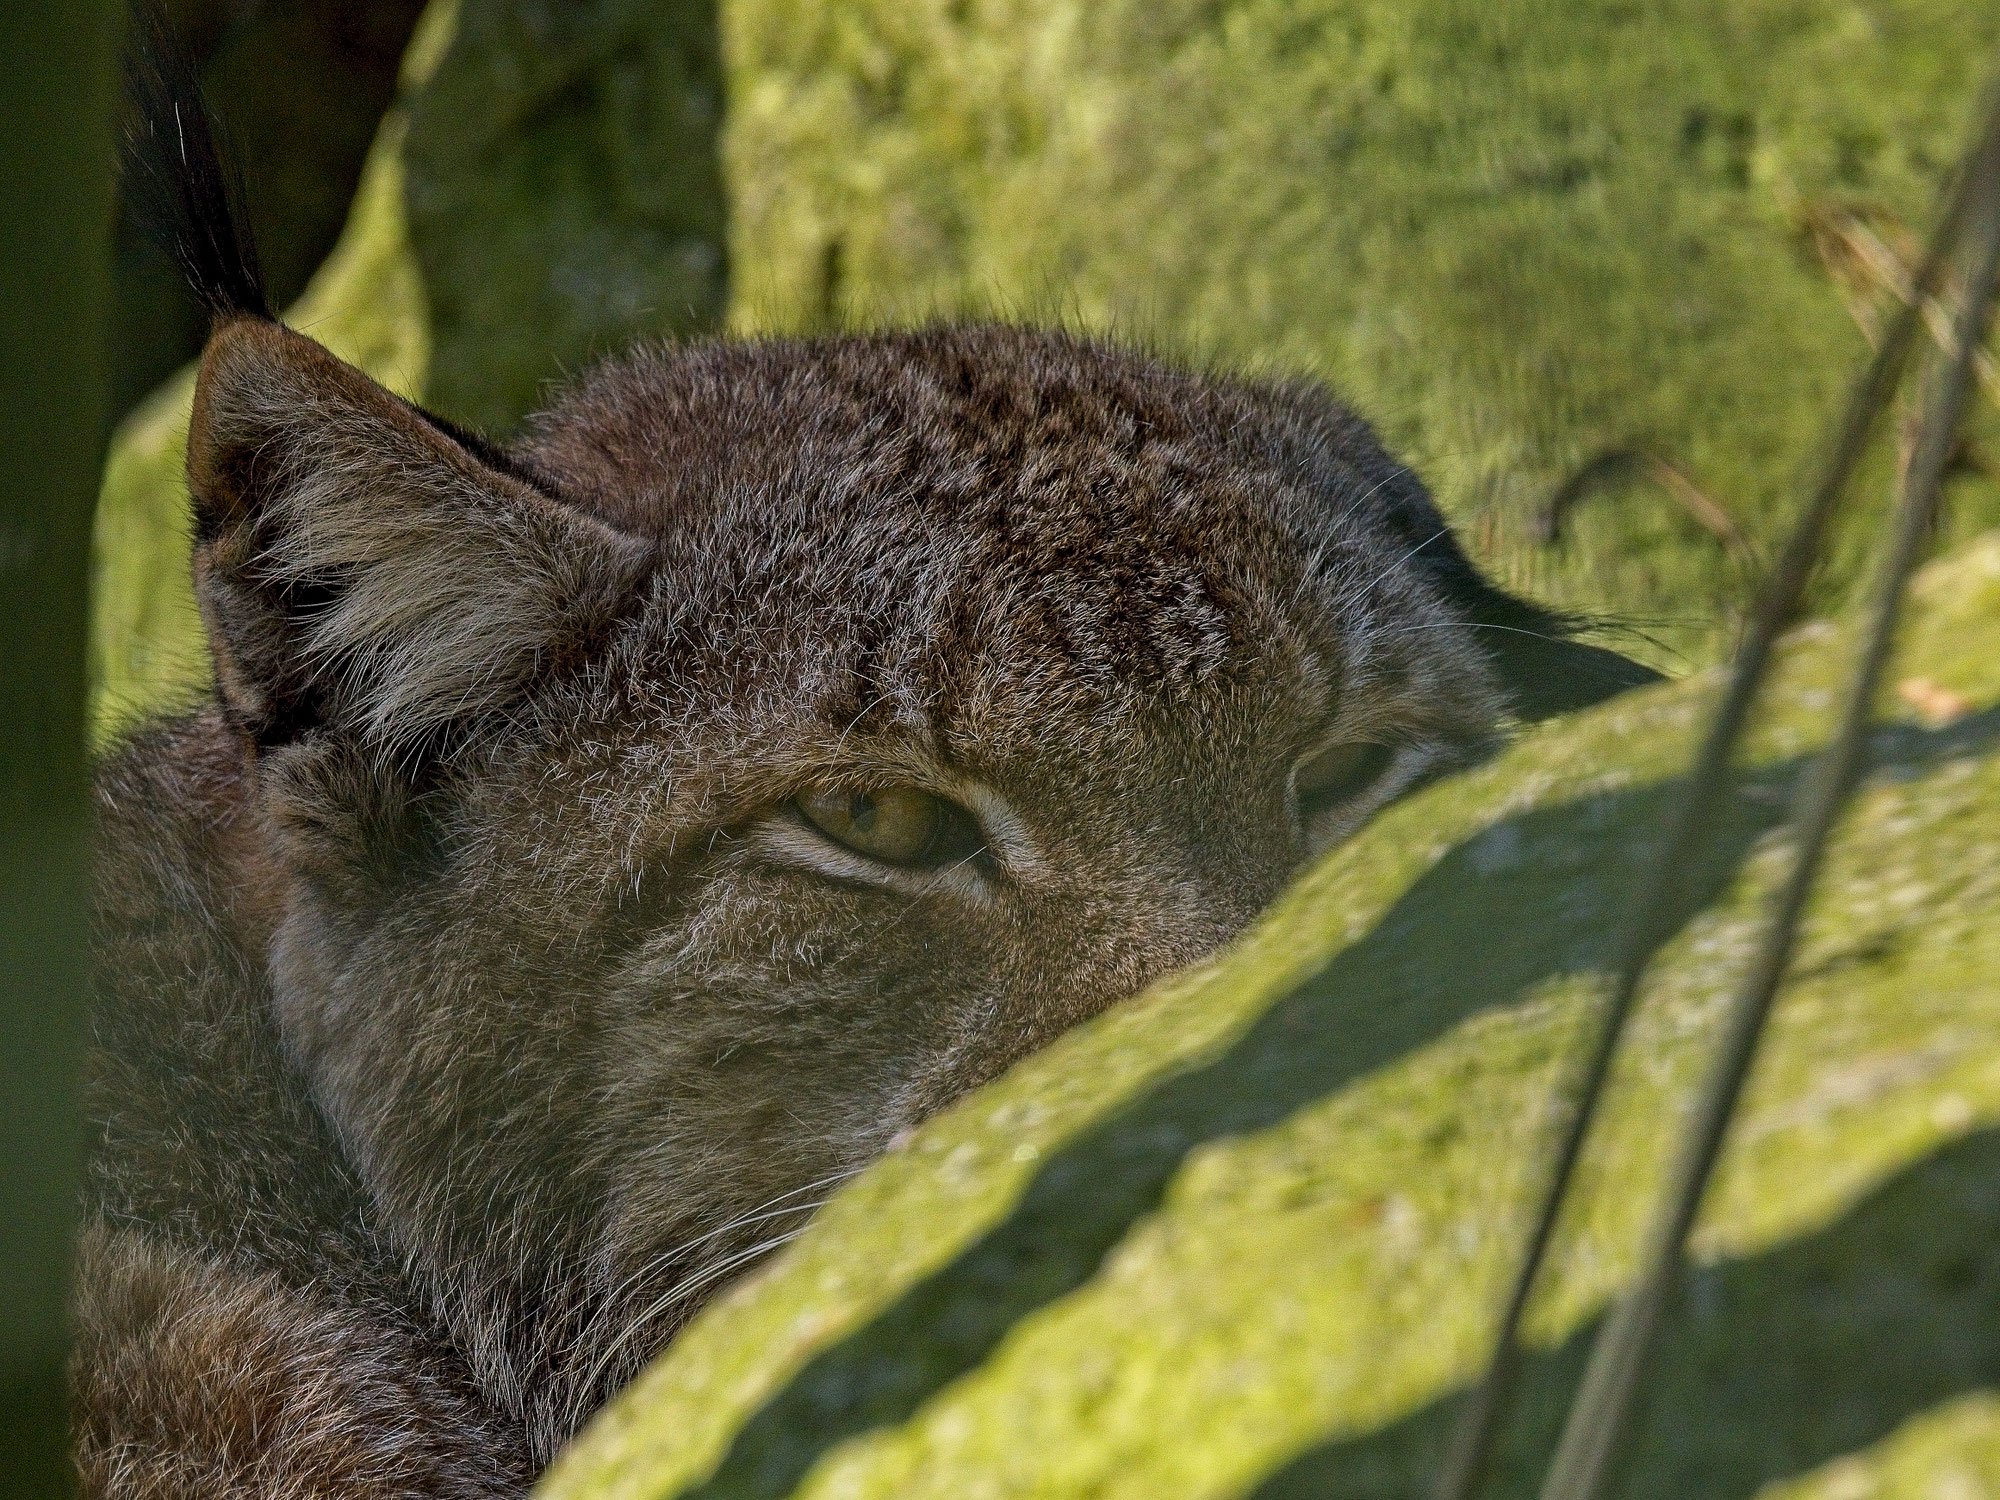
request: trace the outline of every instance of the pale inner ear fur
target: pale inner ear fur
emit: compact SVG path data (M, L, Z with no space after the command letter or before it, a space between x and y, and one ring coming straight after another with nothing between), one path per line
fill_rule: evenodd
M274 323L245 317L220 324L203 358L190 428L188 467L197 520L197 583L225 703L254 734L270 735L299 720L350 727L391 750L402 751L456 722L507 706L547 666L587 651L624 602L649 556L646 544L484 462L463 443L317 344Z

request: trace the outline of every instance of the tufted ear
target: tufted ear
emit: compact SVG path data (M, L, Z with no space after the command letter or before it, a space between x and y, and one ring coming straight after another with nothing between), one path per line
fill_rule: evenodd
M1490 584L1467 564L1463 575L1448 584L1453 599L1470 622L1509 695L1515 711L1524 719L1538 720L1587 707L1632 688L1663 680L1659 673L1612 650L1573 639L1586 622L1542 608Z
M225 709L259 743L282 743L313 727L344 728L400 753L517 701L535 675L585 658L626 601L647 557L643 544L554 498L506 468L501 457L399 399L309 339L259 317L220 321L202 359L189 435L188 472L196 523L195 580Z
M1626 690L1662 680L1659 673L1616 652L1574 639L1589 622L1538 606L1491 583L1468 558L1423 486L1408 469L1380 456L1381 470L1371 481L1368 497L1391 527L1403 537L1414 565L1428 574L1474 634L1505 689L1514 712L1524 719L1538 720L1590 706Z

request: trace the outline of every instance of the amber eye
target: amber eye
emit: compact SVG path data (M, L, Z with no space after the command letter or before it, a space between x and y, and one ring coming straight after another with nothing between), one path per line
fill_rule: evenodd
M1301 814L1307 818L1355 797L1377 781L1387 769L1396 754L1392 747L1380 744L1356 742L1333 746L1301 762L1296 772L1296 787Z
M934 863L960 856L969 839L976 848L976 827L967 813L951 802L910 786L860 790L821 788L802 793L796 800L800 812L828 837L857 852L887 863L903 865Z

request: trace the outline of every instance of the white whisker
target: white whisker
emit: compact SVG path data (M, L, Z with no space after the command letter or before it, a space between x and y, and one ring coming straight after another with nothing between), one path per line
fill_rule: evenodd
M602 1297L594 1311L568 1343L571 1350L580 1352L599 1334L606 1319L618 1313L621 1298L635 1286L694 1251L731 1231L794 1213L809 1213L824 1205L826 1198L809 1205L792 1204L782 1207L786 1201L845 1181L865 1170L865 1164L837 1172L782 1193L691 1240L684 1241L651 1256ZM583 1399L596 1374L580 1389L578 1399Z
M579 1409L590 1397L616 1357L632 1340L696 1291L751 1259L779 1248L802 1234L807 1226L803 1224L728 1255L679 1282L658 1298L641 1314L629 1322L599 1355L584 1378L573 1387L570 1414L572 1425L578 1425L585 1413ZM792 1211L810 1213L823 1206L826 1199L816 1203L798 1206Z

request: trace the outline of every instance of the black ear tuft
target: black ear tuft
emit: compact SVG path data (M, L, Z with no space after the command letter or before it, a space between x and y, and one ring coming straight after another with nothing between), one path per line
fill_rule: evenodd
M1363 428L1363 492L1359 500L1339 500L1343 513L1363 504L1403 542L1406 562L1429 578L1462 622L1469 625L1507 690L1513 711L1524 719L1541 719L1589 706L1632 688L1662 680L1660 674L1611 650L1574 639L1590 622L1537 606L1490 583L1466 555L1424 485L1408 467L1392 462Z
M126 83L131 113L126 142L123 182L139 219L153 239L177 261L192 291L214 319L236 316L272 318L245 210L241 179L218 145L216 126L203 99L195 71L158 0L134 0L126 61Z

